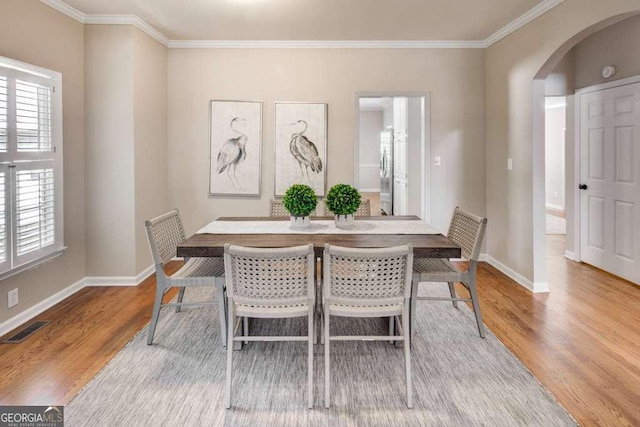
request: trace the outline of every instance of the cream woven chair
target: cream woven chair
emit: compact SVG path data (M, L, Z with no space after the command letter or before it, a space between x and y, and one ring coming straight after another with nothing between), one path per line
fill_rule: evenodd
M226 408L231 408L232 365L234 341L308 341L308 407L313 408L313 352L315 292L314 267L314 252L312 244L288 248L268 249L248 248L226 244L225 249L225 261L228 305L228 341L227 345ZM245 336L236 336L236 331L239 327L238 317L245 318L290 318L308 316L308 336L247 336L245 327Z
M390 248L360 249L336 247L326 244L324 251L323 282L323 326L325 353L325 407L330 408L330 341L364 340L362 341L383 340L404 341L407 407L412 408L412 398L409 318L413 256L412 247L408 245ZM394 318L400 315L401 325L398 321L400 335L396 335L392 327L388 336L330 336L330 319L331 315L346 317L387 317Z
M282 201L283 200L271 200L270 205L270 217L289 217L290 213L286 210Z
M167 276L164 270L165 264L176 256L177 245L186 239L185 232L177 209L153 219L145 221L147 235L156 271L156 292L147 343L152 344L161 307L175 306L177 313L182 306L197 306L218 304L222 343L226 346L226 313L224 291L224 264L222 258L193 258L185 259L185 264L171 276ZM217 300L191 303L183 303L185 288L194 286L216 286ZM162 300L166 291L173 287L178 287L179 291L176 303L163 304Z
M354 216L371 216L371 208L370 199L364 199L366 200L362 200L358 209L355 213Z
M470 262L467 271L459 271L448 259L434 258L415 258L414 267L415 274L411 300L412 308L411 318L414 325L415 313L418 300L446 301L452 301L455 308L458 308L458 301L472 302L480 337L485 338L485 332L477 293L476 278L477 264L486 227L487 220L462 210L456 206L454 211L447 236L452 241L462 248L462 256ZM435 297L418 297L419 282L448 282L451 298ZM471 299L457 298L454 283L462 283L469 291ZM412 327L412 337L416 329Z

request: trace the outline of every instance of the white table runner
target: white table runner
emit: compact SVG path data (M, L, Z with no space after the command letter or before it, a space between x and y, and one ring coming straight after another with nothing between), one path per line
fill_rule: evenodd
M308 229L291 229L289 221L222 221L213 221L198 231L197 234L390 234L394 235L401 234L442 234L438 230L421 220L356 220L351 228L345 229L337 228L332 220L312 220Z

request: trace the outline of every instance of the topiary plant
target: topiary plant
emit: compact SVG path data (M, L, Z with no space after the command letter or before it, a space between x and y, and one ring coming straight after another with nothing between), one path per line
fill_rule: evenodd
M297 217L305 217L310 215L316 207L317 203L317 198L313 189L307 185L301 184L294 184L286 191L283 197L283 205L292 216Z
M361 197L357 189L350 185L344 184L335 184L329 191L326 198L326 203L328 210L332 212L336 215L350 215L355 213L359 208L361 201Z

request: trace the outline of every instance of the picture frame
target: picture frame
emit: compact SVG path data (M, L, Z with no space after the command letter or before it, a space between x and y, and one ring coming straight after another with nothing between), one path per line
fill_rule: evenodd
M292 184L305 184L313 188L317 196L324 197L326 192L327 126L327 104L316 102L275 102L275 181L274 192L276 197L281 197Z
M209 196L261 196L262 118L262 101L210 100L210 132L209 145L210 151Z

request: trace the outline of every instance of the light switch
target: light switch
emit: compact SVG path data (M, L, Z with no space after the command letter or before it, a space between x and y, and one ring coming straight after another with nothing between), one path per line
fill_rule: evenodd
M512 158L508 158L507 161L507 168L509 171L513 170L513 160Z
M436 156L435 159L435 166L441 166L442 160L441 162L441 158L440 156Z

